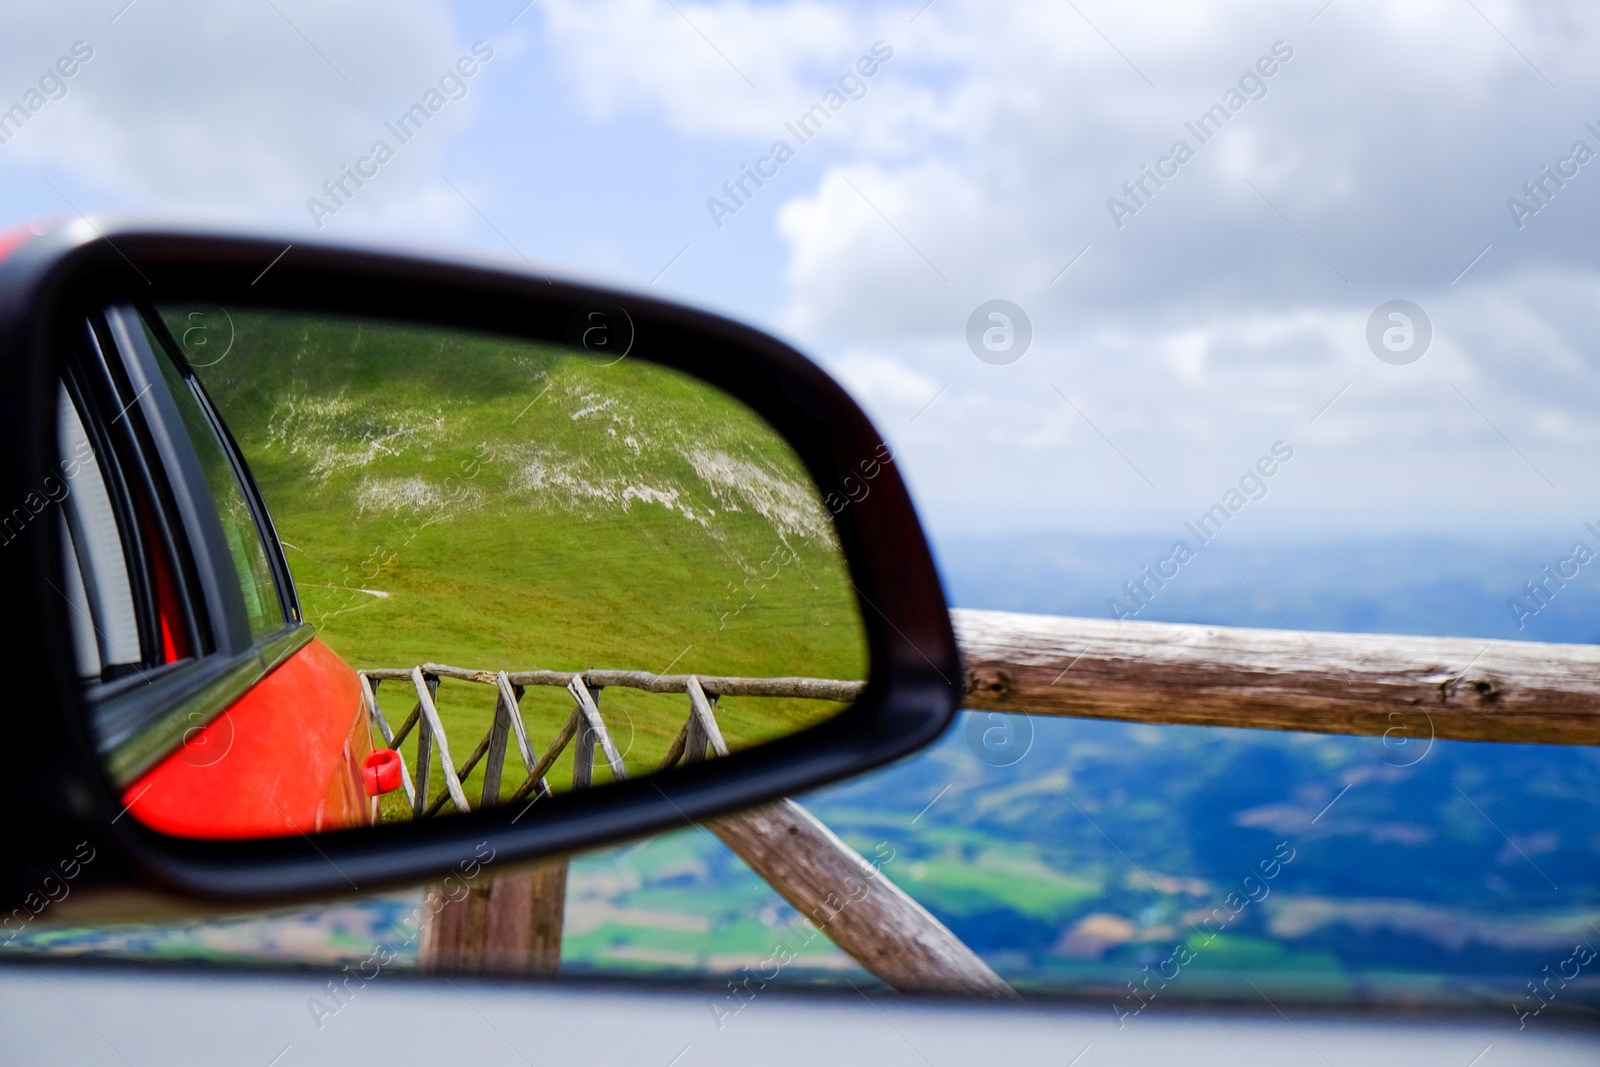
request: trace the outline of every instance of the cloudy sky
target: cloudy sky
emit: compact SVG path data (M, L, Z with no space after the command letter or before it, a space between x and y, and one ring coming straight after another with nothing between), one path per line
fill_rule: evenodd
M0 44L0 105L43 103L0 149L0 213L9 222L98 211L175 214L319 237L465 250L651 290L723 311L777 332L828 366L865 405L896 449L930 528L943 537L1020 531L1177 532L1281 439L1295 450L1247 516L1255 537L1426 532L1480 540L1534 536L1561 548L1600 514L1593 454L1600 448L1600 272L1596 266L1600 131L1600 12L1592 4L1491 0L1110 3L1106 0L946 0L849 4L812 0L511 0L454 5L414 0L93 1L9 10ZM491 52L437 116L319 229L306 203L481 40ZM966 337L969 316L994 298L1018 304L1033 327L1027 353L1001 366L975 357ZM1433 335L1420 360L1380 362L1367 341L1374 309L1397 298L1421 307ZM793 152L770 178L736 203L722 191L784 140ZM786 128L852 72L820 132L804 143ZM76 46L93 54L60 82L47 75ZM1188 128L1216 104L1226 121L1203 140Z

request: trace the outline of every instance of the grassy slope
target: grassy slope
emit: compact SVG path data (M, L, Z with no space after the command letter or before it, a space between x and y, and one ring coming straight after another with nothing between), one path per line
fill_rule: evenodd
M865 646L853 597L825 512L796 457L743 406L681 375L629 359L608 368L552 348L421 330L302 317L235 315L236 341L225 359L198 372L252 467L286 550L306 615L326 642L357 667L409 666L429 660L476 668L609 668L764 676L865 677ZM610 689L601 709L633 775L658 763L687 715L686 698ZM822 702L748 698L723 701L717 715L731 746L790 733L838 710ZM493 697L489 687L445 681L439 704L458 763L489 727ZM571 711L571 700L561 690L531 689L522 703L532 742L542 749ZM404 683L389 682L378 695L396 726L414 704ZM557 788L571 779L568 755L549 779ZM509 756L507 790L521 780Z

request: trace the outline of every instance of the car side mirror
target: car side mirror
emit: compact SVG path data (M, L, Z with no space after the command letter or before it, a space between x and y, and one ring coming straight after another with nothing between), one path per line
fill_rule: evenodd
M16 855L45 864L86 837L117 858L111 866L174 891L223 900L281 899L438 878L473 856L512 862L612 842L808 789L875 767L929 743L951 720L961 693L962 671L937 573L891 452L847 394L798 352L759 331L666 301L503 269L373 251L174 231L95 228L82 222L22 242L0 258L0 422L8 459L0 586L16 618L13 753L29 766L3 786L26 828Z

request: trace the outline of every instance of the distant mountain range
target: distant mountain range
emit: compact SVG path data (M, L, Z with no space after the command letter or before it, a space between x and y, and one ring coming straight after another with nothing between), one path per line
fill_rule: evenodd
M1196 555L1158 590L1136 617L1141 620L1353 632L1385 632L1581 643L1600 643L1600 561L1588 565L1562 587L1550 584L1545 606L1519 622L1507 603L1515 596L1534 609L1523 583L1543 579L1542 568L1568 556L1580 535L1597 549L1600 543L1579 527L1543 541L1490 545L1442 539L1292 540L1270 545L1230 539L1226 531L1204 546L1180 528L1172 537L1113 537L1073 533L1019 534L984 539L958 538L937 541L935 550L951 604L960 607L1108 618L1114 616L1106 601L1114 597L1131 606L1123 583L1143 579L1142 568L1167 555L1180 534Z

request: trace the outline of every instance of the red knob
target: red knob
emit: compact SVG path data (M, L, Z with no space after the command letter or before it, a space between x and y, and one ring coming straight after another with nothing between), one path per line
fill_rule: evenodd
M402 783L402 758L393 748L373 751L363 762L363 775L366 794L370 796L375 796L392 791L400 787Z

